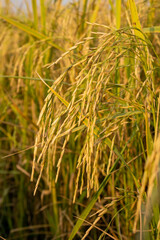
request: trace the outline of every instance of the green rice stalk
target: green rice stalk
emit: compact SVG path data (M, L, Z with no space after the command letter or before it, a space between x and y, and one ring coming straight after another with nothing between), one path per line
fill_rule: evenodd
M37 0L32 0L32 5L34 20L34 29L38 30L38 18L37 5Z
M45 1L44 0L40 0L40 4L41 16L41 24L42 32L45 36L46 34L46 10Z

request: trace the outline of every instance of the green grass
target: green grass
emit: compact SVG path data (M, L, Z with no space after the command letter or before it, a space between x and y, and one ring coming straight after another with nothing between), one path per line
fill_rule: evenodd
M160 187L159 158L160 129L159 118L159 63L159 31L160 25L159 16L160 6L158 0L139 3L132 1L79 1L63 6L60 0L52 3L44 0L36 1L32 0L31 10L29 4L26 12L13 11L12 5L9 0L0 10L1 25L0 66L0 157L0 212L0 238L9 240L14 239L70 239L118 239L159 239L160 233L159 191Z

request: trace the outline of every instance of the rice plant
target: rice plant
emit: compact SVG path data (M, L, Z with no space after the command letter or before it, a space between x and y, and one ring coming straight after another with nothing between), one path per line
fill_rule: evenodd
M160 233L160 173L159 146L160 142L159 127L159 43L159 14L160 6L158 0L141 2L133 1L76 1L65 5L60 1L33 1L31 6L26 2L27 10L19 15L13 10L10 0L1 6L1 20L0 55L3 60L0 64L1 69L0 84L1 95L0 102L1 115L0 120L0 151L1 155L0 172L2 176L0 189L1 193L0 204L1 211L0 224L0 238L5 239L143 239L159 239Z

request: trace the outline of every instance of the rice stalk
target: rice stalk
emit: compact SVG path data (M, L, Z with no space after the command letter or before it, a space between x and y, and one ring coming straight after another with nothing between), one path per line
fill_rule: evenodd
M143 201L145 201L145 206L143 216L142 215L143 221L143 225L140 230L142 233L143 238L145 238L149 237L147 232L146 234L145 231L149 229L149 224L151 227L151 222L153 217L156 217L156 221L158 225L159 217L159 166L160 165L159 161L159 148L160 138L159 134L156 140L155 140L153 149L152 153L148 158L145 167L145 169L142 181L142 185L138 201L137 207L136 216L134 224L134 232L136 232L136 226L137 226ZM145 190L146 186L148 188L147 192L145 195ZM154 212L155 210L156 208L156 212Z
M159 4L157 0L144 2L130 1L130 6L121 1L83 1L73 2L63 6L61 0L54 3L47 1L40 1L38 10L36 6L37 1L32 1L35 5L30 10L30 6L26 0L27 12L17 8L13 11L11 1L8 1L10 9L6 6L0 10L2 17L0 27L1 32L0 41L0 67L1 71L0 84L1 97L0 102L0 153L2 157L0 163L0 172L3 176L0 181L1 196L0 201L1 215L0 220L1 236L7 239L14 238L19 239L38 238L56 238L61 239L76 238L76 234L81 238L102 239L106 238L123 239L141 238L150 239L159 239L159 207L157 202L159 180L158 176L158 168L153 159L145 169L147 160L158 147L154 145L159 135L159 52ZM141 191L143 194L139 212L135 215ZM136 236L133 235L133 227L137 216ZM29 183L29 175L34 183ZM34 189L37 195L32 197ZM34 152L32 152L35 136ZM154 154L155 160L159 153ZM37 71L41 77L37 78ZM43 80L49 84L44 84ZM31 161L33 157L33 167Z

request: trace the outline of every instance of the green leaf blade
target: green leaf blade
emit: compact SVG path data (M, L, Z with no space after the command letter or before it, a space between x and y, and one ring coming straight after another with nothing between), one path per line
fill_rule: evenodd
M64 51L64 49L58 45L54 43L50 40L49 39L49 37L41 33L34 29L29 27L24 24L12 19L5 16L2 16L1 14L0 18L1 18L7 22L18 28L24 32L25 32L30 35L40 40L44 40L48 41L48 43L54 47L55 48L59 50Z

